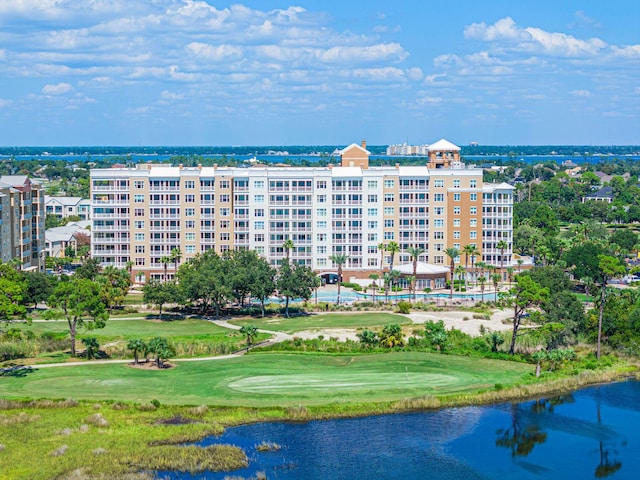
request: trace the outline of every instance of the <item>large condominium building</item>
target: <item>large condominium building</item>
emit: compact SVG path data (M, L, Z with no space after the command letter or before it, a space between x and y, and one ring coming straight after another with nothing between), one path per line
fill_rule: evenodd
M459 148L443 139L430 146L427 165L369 167L369 154L364 143L351 145L342 150L340 165L321 167L275 167L256 165L248 168L226 167L192 167L139 164L133 168L95 169L91 171L92 234L92 253L102 264L123 267L130 261L137 282L164 277L164 264L174 248L180 249L184 260L207 250L254 249L274 265L279 265L288 254L292 261L309 266L319 273L332 273L336 270L330 258L333 254L347 254L344 277L365 278L389 265L389 255L379 251L379 244L397 243L401 250L395 257L395 265L411 261L406 249L415 245L425 250L419 261L447 267L449 263L445 249L475 244L483 261L496 265L511 265L513 187L507 184L483 185L482 170L465 168L459 158ZM286 240L293 240L294 249L286 253L283 245ZM509 247L500 251L496 246L503 239Z
M26 175L0 176L0 260L5 263L15 258L19 260L21 268L27 270L44 270L45 228L44 190L38 182L30 180Z

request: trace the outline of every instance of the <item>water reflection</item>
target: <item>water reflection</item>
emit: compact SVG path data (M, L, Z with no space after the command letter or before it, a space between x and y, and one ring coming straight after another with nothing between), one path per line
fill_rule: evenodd
M205 439L200 444L229 443L245 448L251 460L249 468L229 474L206 473L193 475L161 472L160 478L197 479L250 478L263 471L268 479L330 479L377 478L446 480L461 479L506 479L531 480L569 478L609 478L613 480L637 479L640 471L640 382L634 381L589 388L574 394L514 404L451 409L430 412L302 423L265 423L231 428L222 436ZM277 443L283 448L277 452L257 452L254 446L264 441Z

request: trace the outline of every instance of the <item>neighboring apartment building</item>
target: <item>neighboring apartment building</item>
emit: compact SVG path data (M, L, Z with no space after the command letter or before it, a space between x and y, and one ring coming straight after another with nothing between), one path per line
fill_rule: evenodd
M46 215L54 215L59 219L74 217L78 217L81 221L86 220L90 220L91 202L89 199L84 199L80 197L66 197L48 196L45 196L45 205Z
M0 176L0 203L1 207L0 244L0 259L5 263L17 257L21 262L21 268L25 270L44 270L45 226L44 190L38 182L31 180L25 175Z
M399 166L369 167L369 154L365 145L352 144L341 151L341 165L325 167L271 167L258 165L247 168L229 167L190 167L140 164L133 168L96 169L91 171L92 231L92 255L104 265L123 267L131 260L137 283L164 276L162 257L170 255L172 249L180 248L184 260L211 248L219 252L240 248L256 250L274 265L279 265L286 256L283 246L284 240L291 239L295 246L289 257L294 261L309 266L319 273L336 273L329 256L340 253L349 255L344 270L345 277L367 278L381 269L378 245L396 241L402 250L395 258L395 265L410 262L407 247L416 246L426 249L419 261L447 267L446 248L475 244L481 252L482 260L500 266L500 251L494 247L502 239L508 243L504 265L511 266L513 187L507 184L483 185L482 169L467 169L459 160L459 147L442 139L429 147L428 163L423 166ZM383 267L388 267L389 258L386 254Z

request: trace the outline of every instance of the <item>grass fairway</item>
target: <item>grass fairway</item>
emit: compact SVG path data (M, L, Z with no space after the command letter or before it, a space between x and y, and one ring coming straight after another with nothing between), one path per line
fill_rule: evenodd
M531 366L511 362L415 352L395 352L375 355L256 354L230 359L211 361L178 363L176 367L162 371L134 369L124 365L94 365L37 369L21 377L3 377L0 381L0 398L74 398L78 400L114 400L144 402L156 399L165 404L218 405L263 407L268 406L309 405L356 402L381 402L427 395L439 396L456 393L469 393L492 387L497 383L507 386L518 382L531 370Z
M252 324L262 329L292 333L306 330L340 328L347 328L351 329L381 327L390 323L396 323L401 325L412 324L411 320L404 316L388 313L332 313L328 314L316 314L287 318L283 317L259 319L235 320L231 321L232 324L239 325Z

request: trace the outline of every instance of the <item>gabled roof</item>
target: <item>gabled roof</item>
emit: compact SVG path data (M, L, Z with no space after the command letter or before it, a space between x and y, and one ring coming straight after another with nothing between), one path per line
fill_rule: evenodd
M612 187L608 186L602 188L596 192L586 195L585 198L613 198L613 191Z
M62 205L69 206L74 206L79 204L83 200L82 197L61 197L51 196L45 195L45 204L54 203L58 203Z
M0 182L12 186L21 186L27 183L29 179L27 175L5 175L0 177Z
M445 139L440 139L440 140L428 146L428 151L459 151L461 148L453 144Z
M342 149L337 152L338 155L342 155L348 151L354 148L356 148L368 155L372 154L367 150L361 146L355 143L352 143L352 144Z

